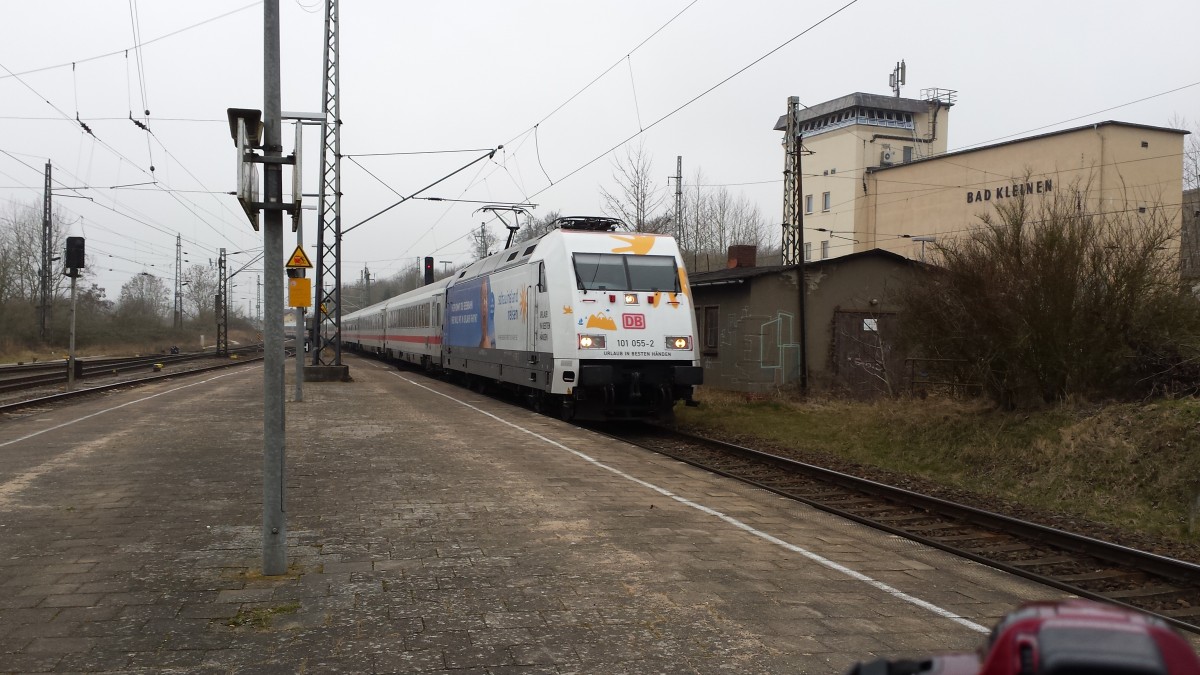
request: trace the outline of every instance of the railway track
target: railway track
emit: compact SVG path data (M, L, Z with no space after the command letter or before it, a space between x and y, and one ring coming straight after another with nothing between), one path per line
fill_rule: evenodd
M0 415L26 408L49 404L132 385L223 369L261 360L261 345L249 345L229 350L230 354L238 356L236 360L215 357L213 353L94 359L84 362L83 377L115 376L120 379L97 385L88 385L77 379L77 388L71 392L38 393L64 385L68 380L65 362L57 362L0 366L0 392L8 392L17 398L0 403ZM162 364L164 372L150 371L156 364ZM196 367L173 367L190 364ZM218 362L206 365L200 361Z
M780 494L820 509L1083 597L1115 604L1152 614L1183 630L1200 634L1200 566L929 496L736 445L649 425L613 432L593 431Z
M161 364L165 367L169 365L214 358L214 353L199 353L158 355L131 357L110 357L78 360L80 372L77 380L141 370ZM0 392L18 391L35 387L65 383L68 378L68 361L56 361L20 364L8 364L0 366ZM257 345L230 350L231 354L245 354L260 350Z

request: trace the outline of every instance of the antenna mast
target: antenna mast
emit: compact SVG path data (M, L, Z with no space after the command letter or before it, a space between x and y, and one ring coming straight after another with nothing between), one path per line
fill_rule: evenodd
M897 63L889 78L889 84L896 98L900 98L900 87L906 83L906 66L904 60Z

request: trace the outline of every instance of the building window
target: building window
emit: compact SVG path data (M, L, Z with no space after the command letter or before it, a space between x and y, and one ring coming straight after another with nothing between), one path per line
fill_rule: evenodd
M913 160L913 146L903 146L903 162L907 163Z
M804 242L804 259L806 262L812 260L812 246L811 242Z
M821 242L821 258L826 260L829 256L829 240L825 240Z
M810 215L813 211L813 194L805 195L805 213Z
M831 207L831 192L823 192L823 211L829 211Z
M703 319L701 323L701 329L703 341L702 352L707 355L716 355L718 351L719 341L719 307L715 306L707 306L703 308Z

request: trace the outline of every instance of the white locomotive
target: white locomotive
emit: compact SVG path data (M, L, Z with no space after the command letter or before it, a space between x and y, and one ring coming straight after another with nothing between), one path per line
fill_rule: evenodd
M617 220L601 218L562 218L555 229L536 240L523 242L472 264L458 274L344 316L340 339L350 349L464 375L470 384L500 383L527 396L535 408L573 419L595 420L669 418L675 401L692 402L692 387L703 382L695 346L696 320L683 261L672 236L616 231Z

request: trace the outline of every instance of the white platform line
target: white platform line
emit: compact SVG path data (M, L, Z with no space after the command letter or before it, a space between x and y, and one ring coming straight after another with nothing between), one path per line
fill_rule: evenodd
M907 602L979 633L987 634L989 629L956 613L911 595L818 554L759 530L733 517L675 494L663 488L640 479L597 460L590 456L452 396L436 390L396 373L391 373L404 381L438 395L449 399L506 425L574 455L596 466L687 506L717 518L739 529L792 552L803 556L821 565L867 584L900 600Z

